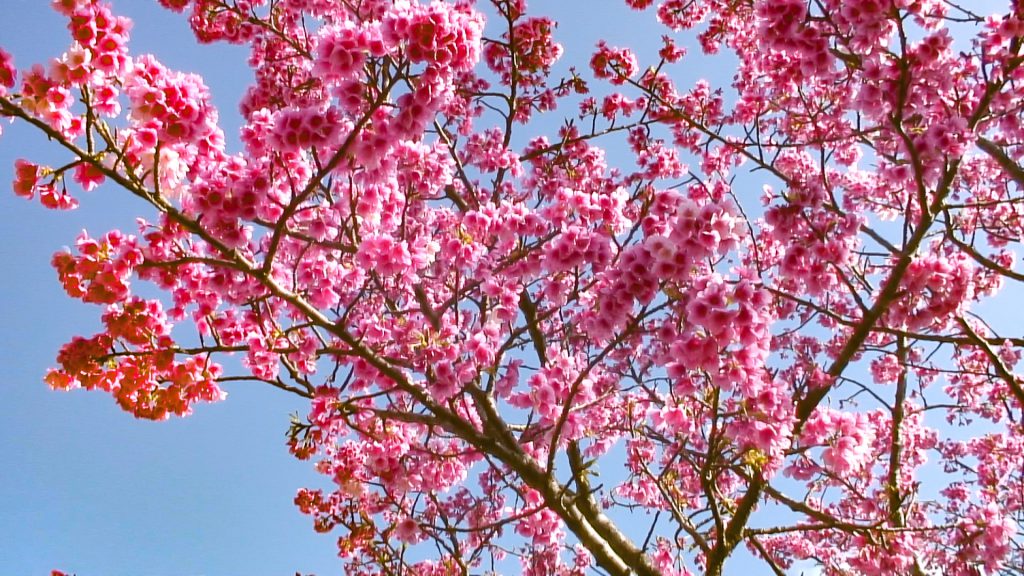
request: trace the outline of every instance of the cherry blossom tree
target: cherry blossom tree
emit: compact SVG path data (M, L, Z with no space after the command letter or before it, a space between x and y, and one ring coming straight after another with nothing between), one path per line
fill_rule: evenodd
M189 414L197 404L222 401L234 381L256 381L310 401L287 432L291 452L314 463L333 488L300 490L294 501L318 532L332 533L348 574L719 575L740 555L765 574L785 574L813 564L825 574L1024 574L1024 381L1015 371L1024 341L991 313L1020 295L1015 250L1024 238L1024 3L1014 0L993 16L944 0L626 0L664 30L663 47L653 60L601 41L578 68L561 67L557 24L524 0L159 0L169 11L186 14L199 42L248 44L254 80L240 103L242 151L229 152L204 80L129 51L130 23L100 0L55 0L71 34L67 51L50 62L20 68L0 49L0 116L33 126L63 151L63 166L18 160L13 192L54 209L74 209L85 191L134 195L153 207L135 230L83 235L51 261L69 296L100 306L104 331L68 342L45 379L52 388L102 390L135 417L158 420ZM674 71L711 61L736 66L731 85L678 85ZM133 291L140 281L159 287L164 297L147 299ZM685 51L685 38L695 38L704 56Z

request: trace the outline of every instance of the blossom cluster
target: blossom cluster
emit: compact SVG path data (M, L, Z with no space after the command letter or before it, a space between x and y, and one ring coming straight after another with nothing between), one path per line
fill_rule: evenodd
M49 208L74 209L76 190L126 189L159 213L136 233L88 234L52 261L67 294L101 308L102 332L64 345L45 380L56 389L101 389L137 418L163 419L224 398L228 381L250 380L306 399L310 410L292 419L287 446L325 476L327 488L300 490L294 501L318 532L335 534L348 574L449 574L518 569L531 576L720 574L741 545L776 575L811 561L828 574L991 573L1021 566L1021 460L1024 384L1017 373L1022 344L987 307L1000 290L1023 280L1014 265L1024 234L1022 96L1024 13L987 17L939 0L900 1L626 0L665 32L651 54L599 40L586 65L563 72L558 23L523 0L360 0L159 0L163 7L186 15L198 41L247 44L253 80L241 100L240 151L231 153L204 80L128 50L130 23L100 0L58 0L52 4L68 20L69 49L49 64L17 69L10 54L0 49L0 114L39 128L72 156L63 166L17 160L12 190ZM698 49L708 58L727 51L734 78L678 84ZM947 22L972 22L979 34L965 44ZM542 119L563 105L573 115L551 131ZM162 296L142 299L137 281L154 284Z

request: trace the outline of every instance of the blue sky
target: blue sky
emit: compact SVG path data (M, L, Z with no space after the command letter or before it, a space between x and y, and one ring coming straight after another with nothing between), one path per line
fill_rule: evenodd
M0 313L5 329L0 337L0 449L5 466L0 475L0 575L48 575L51 567L77 572L79 576L225 576L339 572L333 538L315 534L308 519L291 504L297 487L321 483L308 462L299 462L288 454L284 443L289 413L304 410L301 402L277 391L249 386L232 386L229 401L201 408L190 418L160 423L138 421L120 410L107 394L79 392L62 393L49 390L41 380L61 345L75 335L97 331L100 308L69 299L63 292L49 263L52 253L71 243L83 227L95 234L117 227L134 232L136 216L153 214L142 202L108 185L81 197L82 207L70 213L54 213L10 193L13 160L20 157L61 162L44 139L18 126L5 125L0 141L0 258L7 268L0 283ZM197 48L184 18L162 10L153 0L115 1L115 11L130 15L135 22L131 45L133 54L152 52L171 67L203 73L215 96L232 139L238 123L235 105L248 79L244 66L245 50L218 45ZM61 54L69 42L61 17L43 0L3 0L6 24L0 32L0 45L12 53L19 68Z

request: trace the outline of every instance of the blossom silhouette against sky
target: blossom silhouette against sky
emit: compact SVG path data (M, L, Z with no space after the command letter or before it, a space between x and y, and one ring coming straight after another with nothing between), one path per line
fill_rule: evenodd
M308 406L272 389L249 384L226 387L232 401L203 407L190 418L155 425L127 417L102 394L62 394L51 391L40 382L57 349L73 335L92 332L98 322L95 310L66 298L50 264L51 254L74 241L74 229L87 227L95 238L109 229L133 230L135 216L151 212L140 202L109 185L79 196L81 207L72 213L47 212L10 194L2 194L1 256L9 267L0 294L6 326L1 349L8 370L1 389L0 440L6 448L8 469L0 477L0 573L39 574L55 566L84 575L240 574L335 573L340 569L331 537L315 535L292 501L297 486L323 483L308 463L294 460L284 449L284 434L290 412L304 413ZM238 149L236 104L249 79L244 50L221 45L197 47L184 19L164 11L153 2L113 0L114 10L133 18L132 54L155 53L167 67L201 74L221 112L230 150ZM562 23L558 36L566 51L559 66L585 68L591 62L600 77L603 63L614 61L623 69L636 69L635 61L612 46L628 45L643 57L659 48L652 20L617 2L536 2L531 8ZM60 54L68 43L61 19L39 0L14 0L6 9L10 23L0 40L21 68ZM864 415L825 410L808 421L806 435L839 431L852 449L839 443L823 452L823 463L838 474L861 467L866 456L855 449L871 442L872 425ZM62 158L42 137L19 126L5 126L0 146L0 182L12 182L17 157L59 163ZM356 261L386 274L404 269L416 255L386 237L364 237ZM295 130L279 132L269 144L286 151L337 138L344 126L311 124L308 116L278 119ZM652 242L648 260L638 259L634 284L623 284L623 290L639 298L654 285L636 279L665 277L679 272ZM581 257L576 248L587 239L565 234L544 249L548 271L573 268ZM545 394L545 370L530 378L534 395L508 399L535 408L540 416L555 419L560 409L555 393ZM677 82L685 87L705 74L714 86L729 86L732 71L718 60L715 67L686 66ZM697 303L686 314L710 332L724 330L731 319ZM576 110L563 107L527 130L550 134ZM329 46L320 53L326 76L360 63L345 61L344 49L333 59ZM922 258L909 269L907 279L930 277L941 263ZM738 221L725 211L711 215L726 243ZM684 204L679 207L679 226L695 225L706 215ZM666 409L659 417L662 426L686 426L681 413ZM927 325L939 309L906 310L912 321ZM415 526L398 526L398 539L415 539ZM569 357L553 359L553 370L573 370ZM711 242L693 249L713 253L732 247ZM589 61L597 40L604 40L597 62ZM773 445L772 429L759 429L766 445ZM616 166L615 145L608 148L611 166ZM388 466L388 455L379 453L380 467ZM749 293L749 305L758 307L757 294ZM154 297L157 291L141 287L143 296ZM453 63L466 55L450 54ZM359 160L373 164L372 154ZM600 333L601 323L588 327Z
M292 501L298 486L315 486L322 482L309 463L297 461L287 451L284 440L290 412L305 413L309 405L279 391L250 384L228 388L230 401L204 407L188 418L159 423L131 419L104 395L54 392L41 381L47 369L54 366L56 351L74 335L92 332L100 325L95 308L67 298L50 263L53 253L74 243L76 230L87 229L96 236L110 229L134 230L136 216L149 212L144 204L108 184L80 196L81 207L71 212L45 210L10 193L15 159L65 161L42 136L20 125L4 125L0 146L0 236L0 257L8 267L0 286L0 315L7 328L0 337L0 362L7 368L0 385L0 436L7 467L0 477L0 574L43 574L56 567L85 576L219 576L305 573L330 574L340 571L333 535L317 535ZM218 108L230 150L239 149L237 104L250 78L245 47L197 44L185 18L162 9L154 0L112 0L113 10L134 20L130 45L133 54L153 53L169 68L201 74ZM655 22L618 2L563 1L546 3L536 0L530 10L559 21L557 37L566 50L558 66L585 68L597 41L630 46L642 54L653 54L660 45ZM5 17L10 24L0 31L0 44L12 54L19 69L61 55L69 41L63 18L44 0L4 0ZM552 134L573 109L561 108L529 129ZM732 71L717 70L719 82L727 83ZM709 71L693 70L693 79Z

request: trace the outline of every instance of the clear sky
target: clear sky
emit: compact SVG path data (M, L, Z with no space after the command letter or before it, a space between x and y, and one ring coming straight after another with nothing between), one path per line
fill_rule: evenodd
M251 384L228 387L230 398L221 404L199 406L192 417L159 423L133 420L102 393L50 391L40 380L62 344L77 334L90 334L98 329L100 308L71 300L64 294L49 263L52 253L71 243L83 227L97 235L115 227L134 232L137 216L153 217L151 208L110 185L91 193L77 193L82 207L71 213L51 212L15 196L8 190L15 158L57 163L67 160L33 132L5 124L0 140L0 318L4 327L0 336L0 448L0 576L47 575L54 567L83 576L289 576L296 571L323 575L340 573L333 537L314 534L310 521L291 504L296 488L323 484L309 464L292 459L284 445L289 413L306 410L299 399ZM135 20L130 47L133 54L152 53L170 67L203 75L216 100L230 144L238 141L236 103L249 78L243 49L221 45L197 47L183 17L163 10L152 0L114 0L115 10ZM593 42L604 37L610 44L636 46L645 66L662 33L650 13L634 14L619 0L534 0L530 6L561 21L558 37L567 47L563 62L586 70ZM44 0L0 0L4 22L0 29L0 45L13 54L19 69L60 54L69 44L63 21ZM681 87L706 74L715 85L728 86L732 71L719 60L713 67L698 60L679 69ZM561 110L540 127L551 133L572 110Z
M115 187L105 186L89 194L79 193L82 208L68 213L53 212L11 194L12 164L19 157L60 162L68 160L32 132L5 124L0 144L0 255L4 268L0 282L0 366L0 459L0 575L42 575L57 567L82 576L258 576L316 572L321 575L340 571L332 537L314 534L309 518L300 514L292 502L297 487L321 483L309 464L290 457L284 444L289 412L305 411L301 402L275 390L234 385L227 402L202 406L192 417L159 423L136 420L119 409L108 394L83 392L63 393L49 390L41 379L61 345L77 334L93 334L98 328L101 308L72 300L64 294L49 263L52 253L72 243L83 227L95 235L117 227L134 233L136 216L153 217L152 209ZM231 140L239 123L235 105L249 77L244 66L246 51L221 45L197 47L185 18L161 9L154 0L116 0L114 11L132 16L135 23L130 46L133 54L153 53L171 67L201 73L214 93ZM45 0L4 0L0 45L12 53L19 68L59 55L69 45L64 23Z

